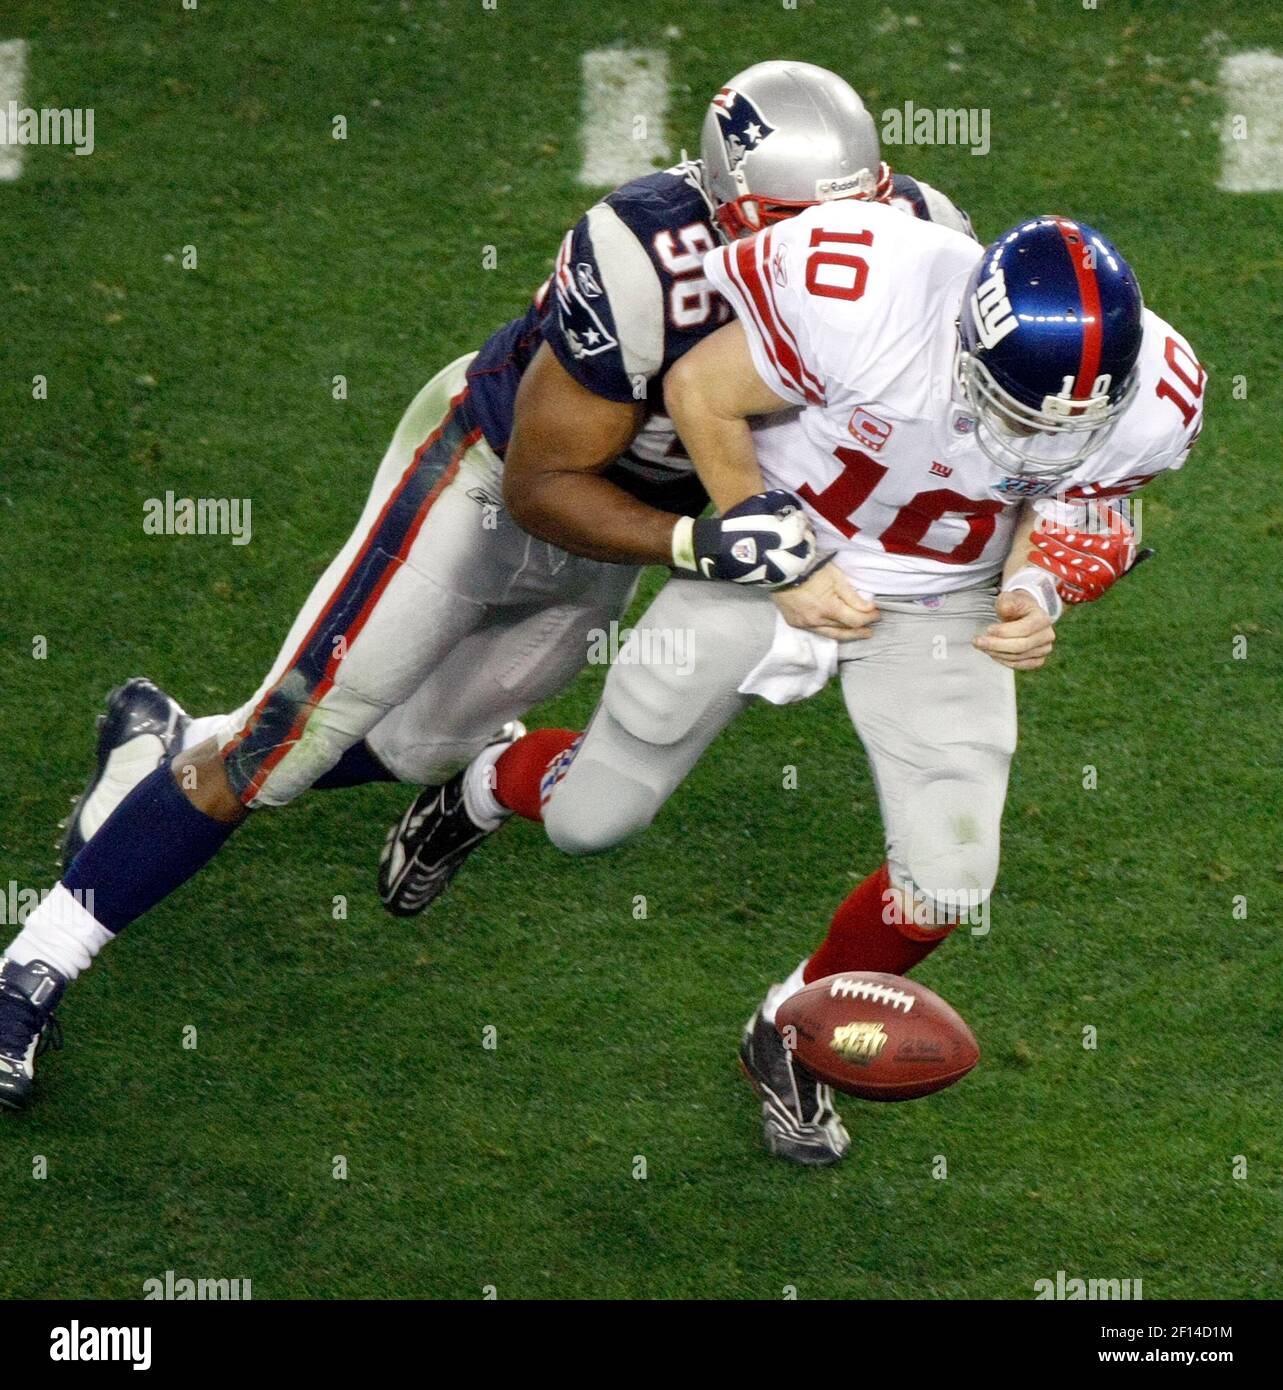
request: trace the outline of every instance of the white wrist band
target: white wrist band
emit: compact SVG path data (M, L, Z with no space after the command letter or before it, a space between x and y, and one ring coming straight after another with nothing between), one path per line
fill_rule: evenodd
M671 550L673 563L676 568L694 572L697 568L694 547L694 530L695 518L683 515L674 525L671 538Z
M1023 590L1031 594L1054 624L1063 612L1064 604L1058 592L1055 578L1036 565L1027 565L1018 571L1003 586L1003 591Z

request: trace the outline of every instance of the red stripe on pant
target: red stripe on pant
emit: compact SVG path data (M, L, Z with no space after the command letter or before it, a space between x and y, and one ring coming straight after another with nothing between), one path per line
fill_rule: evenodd
M478 441L483 431L476 427L463 436L451 454L450 461L420 505L397 550L364 603L342 633L343 644L336 644L323 674L286 735L277 745L268 751L239 796L248 805L259 792L271 772L296 744L317 704L333 686L342 657L354 643L387 586L411 548L435 502L457 474L463 454ZM314 621L285 670L283 680L294 670L327 620L336 602L343 598L381 530L387 516L413 478L424 457L441 438L467 394L467 387L452 399L440 424L418 449L367 532L361 547ZM247 721L223 751L225 761L250 734L279 684L279 680L258 702Z

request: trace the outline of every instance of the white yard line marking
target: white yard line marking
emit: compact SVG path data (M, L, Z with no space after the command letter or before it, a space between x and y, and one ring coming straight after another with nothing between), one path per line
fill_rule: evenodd
M0 182L17 180L22 172L23 146L9 142L9 124L10 102L16 107L21 105L26 62L27 44L22 40L0 41Z
M1230 55L1222 61L1219 77L1225 100L1225 114L1222 129L1222 169L1218 186L1222 191L1237 192L1283 191L1283 56L1259 49Z
M667 55L661 50L599 49L582 54L583 98L583 160L578 181L587 185L612 188L631 179L654 171L670 158L665 132L668 102Z

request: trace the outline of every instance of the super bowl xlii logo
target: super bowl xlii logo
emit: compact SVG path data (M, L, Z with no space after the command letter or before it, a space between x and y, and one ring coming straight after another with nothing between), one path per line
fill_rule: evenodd
M883 1024L879 1022L855 1021L834 1028L830 1044L833 1050L848 1060L860 1065L866 1065L878 1058L889 1040Z

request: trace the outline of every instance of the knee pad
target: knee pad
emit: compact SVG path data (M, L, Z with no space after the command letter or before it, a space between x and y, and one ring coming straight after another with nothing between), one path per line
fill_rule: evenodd
M1002 805L981 786L969 781L938 781L929 784L911 797L907 808L908 834L892 863L892 878L906 888L911 884L916 898L932 923L940 926L950 921L977 922L984 913L996 879L999 859L999 836Z
M669 581L633 631L631 660L622 653L612 666L603 691L602 705L624 730L642 743L662 747L678 744L726 703L727 677L734 673L731 690L769 648L777 610L761 593L735 593L736 586L678 579Z
M642 832L650 825L659 807L659 800L650 788L607 765L584 760L580 755L547 803L543 815L545 830L551 842L564 853L578 855L605 851Z

